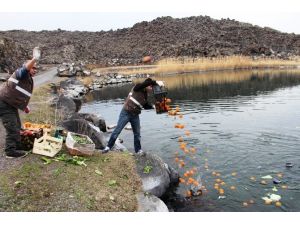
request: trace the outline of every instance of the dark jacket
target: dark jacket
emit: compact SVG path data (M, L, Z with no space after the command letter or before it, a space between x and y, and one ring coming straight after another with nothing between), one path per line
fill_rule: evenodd
M136 115L140 114L142 109L150 109L154 108L148 103L148 95L146 89L146 87L155 85L156 83L156 81L151 79L152 78L147 78L143 83L139 83L134 86L126 99L123 107L126 111L134 115Z
M1 100L12 106L21 110L24 110L28 104L33 90L33 80L29 72L25 67L18 69L0 88L0 100Z

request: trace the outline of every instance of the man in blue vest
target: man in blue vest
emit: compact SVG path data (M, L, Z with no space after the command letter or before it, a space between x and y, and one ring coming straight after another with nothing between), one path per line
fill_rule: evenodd
M6 130L6 141L5 152L7 157L15 158L24 156L28 153L20 149L20 142L21 138L20 135L21 123L18 110L22 110L26 113L30 112L28 105L33 89L33 81L32 77L37 73L36 63L40 57L40 50L36 47L33 52L33 58L25 63L21 68L17 69L9 79L0 88L0 118Z

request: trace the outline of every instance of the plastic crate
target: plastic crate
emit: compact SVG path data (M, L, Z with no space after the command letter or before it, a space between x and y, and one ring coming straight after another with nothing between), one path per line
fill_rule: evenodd
M62 148L63 139L61 138L57 138L49 136L46 132L41 138L35 139L33 147L33 153L47 156L52 157L54 157Z
M66 140L66 146L69 152L69 154L73 155L82 156L90 156L94 154L95 150L95 145L91 139L86 135L78 134L79 133L68 132ZM76 135L87 139L91 144L81 144L76 142L72 136L72 135Z

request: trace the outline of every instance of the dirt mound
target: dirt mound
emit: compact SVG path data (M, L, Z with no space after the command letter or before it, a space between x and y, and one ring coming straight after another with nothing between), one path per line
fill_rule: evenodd
M11 39L26 50L26 52L30 52L33 47L38 45L42 48L44 55L42 63L48 64L79 61L103 65L124 65L141 63L143 56L150 55L155 60L167 57L189 56L192 57L205 56L209 57L233 55L235 54L250 55L260 55L286 57L300 54L300 35L284 33L278 31L270 28L264 28L257 26L228 19L215 20L207 16L198 16L179 19L168 17L161 17L149 22L140 22L129 28L107 31L92 32L78 31L73 32L61 30L34 32L30 32L21 30L5 31L0 32L0 41L5 37ZM0 54L1 66L8 64L8 62L3 62L4 55L9 58L15 54L4 54L1 49Z

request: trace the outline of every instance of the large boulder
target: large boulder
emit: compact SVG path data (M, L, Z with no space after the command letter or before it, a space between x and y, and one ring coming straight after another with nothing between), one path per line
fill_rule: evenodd
M55 102L56 106L54 106L58 109L60 116L61 114L64 119L68 118L76 112L77 108L77 107L73 99L69 97L65 96L62 93L58 98L56 104Z
M89 136L95 144L96 149L104 149L107 143L106 144L106 139L104 136L103 132L97 130L91 123L86 120L82 119L70 119L62 122L62 126L69 131L76 133L83 134Z
M108 132L107 131L106 123L103 117L95 115L96 114L84 113L74 113L70 119L83 119L88 121L92 123L92 124L100 129L100 131L104 132Z
M167 207L164 202L157 197L153 195L149 194L141 193L139 193L135 196L137 197L138 205L138 212L169 212L168 208Z
M165 163L164 163L162 159L156 155L150 153L146 153L143 155L136 155L137 171L142 181L144 191L152 194L158 197L160 197L164 195L166 191L171 185L171 181L175 182L176 178L178 181L178 172L176 176L176 174L173 169L172 169Z

